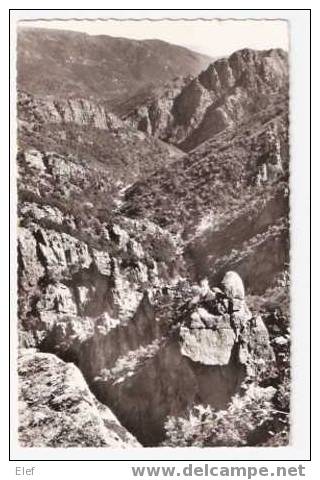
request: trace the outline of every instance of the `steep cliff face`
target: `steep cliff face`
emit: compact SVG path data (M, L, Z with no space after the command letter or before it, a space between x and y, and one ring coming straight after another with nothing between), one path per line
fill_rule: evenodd
M169 284L178 278L182 263L178 256L174 239L161 229L147 222L128 222L126 230L115 224L105 224L100 245L95 243L95 236L89 233L81 238L74 227L75 221L73 217L69 218L69 233L65 233L63 224L59 222L59 215L63 216L59 210L30 204L21 204L22 225L18 233L19 280L20 288L19 296L20 318L22 323L21 340L24 345L41 345L57 321L64 318L76 321L82 317L84 331L91 326L88 317L100 320L102 326L114 325L128 321L136 311L143 298L143 291L149 287L160 288L163 283ZM141 247L149 236L155 236L162 245L163 250L157 245L148 249ZM53 216L50 221L47 215L48 211ZM142 239L137 240L140 234Z
M235 52L227 59L221 59L217 60L198 76L185 85L165 91L151 102L136 108L124 116L133 124L143 131L147 131L178 146L183 150L188 151L227 128L235 125L249 116L268 106L272 97L280 92L286 92L288 84L288 66L286 53L281 50L257 51L246 49Z
M65 124L72 123L78 125L88 125L97 128L111 131L119 128L124 125L115 115L109 112L103 104L81 98L55 99L49 96L45 97L34 96L23 91L19 93L17 108L18 106L18 117L20 122L28 124L33 123Z

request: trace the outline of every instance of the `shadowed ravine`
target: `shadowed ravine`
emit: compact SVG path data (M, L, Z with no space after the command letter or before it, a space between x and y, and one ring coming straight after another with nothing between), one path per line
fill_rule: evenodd
M181 352L184 343L177 329L170 330L164 325L156 321L155 311L146 295L142 300L132 320L125 326L117 326L107 334L96 330L91 337L83 342L74 342L65 350L58 350L65 347L58 335L58 329L54 329L42 346L42 350L56 353L65 361L71 361L76 364L83 374L91 390L100 402L108 406L128 431L144 446L157 446L165 439L164 425L168 416L182 416L195 404L209 405L216 409L225 409L232 397L238 391L247 373L247 367L241 358L240 349L240 339L235 341L233 330L228 320L217 332L216 348L224 351L229 348L229 361L222 365L209 365L193 360ZM223 330L230 334L233 342L231 346L223 335ZM262 339L257 336L256 341L267 341ZM266 335L263 328L259 335ZM241 341L245 342L245 333ZM212 363L217 361L212 357Z

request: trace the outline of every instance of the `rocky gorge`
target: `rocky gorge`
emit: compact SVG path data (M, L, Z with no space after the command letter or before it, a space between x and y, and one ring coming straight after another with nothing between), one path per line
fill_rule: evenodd
M200 73L191 68L187 77L165 82L152 91L151 99L143 103L144 95L133 95L124 108L123 98L112 95L112 102L100 95L44 94L47 80L34 82L26 75L28 56L24 54L18 62L18 200L18 295L20 444L25 447L99 447L122 448L193 445L167 427L173 419L187 418L198 405L231 416L229 428L238 428L232 412L234 398L246 399L247 410L260 407L266 414L239 445L283 445L288 443L289 421L289 265L289 211L288 66L285 52L242 50L212 63ZM19 39L21 51L36 36L35 32ZM216 446L214 439L200 439L193 431L194 438L204 446ZM81 87L81 94L93 88L88 82ZM227 433L220 444L231 445Z

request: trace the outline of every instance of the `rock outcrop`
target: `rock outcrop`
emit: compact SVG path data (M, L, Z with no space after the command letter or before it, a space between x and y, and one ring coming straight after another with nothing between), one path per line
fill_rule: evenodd
M243 283L237 272L231 271L226 273L221 283L222 289L216 287L211 290L207 281L202 282L201 287L194 289L196 294L182 310L180 337L181 353L189 358L194 362L199 362L205 365L228 365L233 362L237 362L247 368L252 365L258 365L260 360L271 363L274 357L269 342L268 332L260 317L253 316L246 303ZM258 344L258 350L253 346Z
M21 350L18 362L19 386L19 442L21 447L92 447L127 448L140 447L139 443L119 422L110 410L98 401L90 391L81 373L74 364L66 363L59 359L55 355L37 352L31 349Z
M279 49L258 52L253 50L245 49L233 53L230 57L217 60L198 76L179 89L173 87L171 91L166 90L163 94L146 105L142 105L127 114L125 118L142 130L147 131L178 146L185 151L189 151L208 139L227 128L235 125L248 116L266 107L274 95L286 91L288 84L288 66L286 53Z
M116 131L123 126L123 122L112 113L102 104L82 98L56 99L49 96L45 97L38 97L31 95L23 91L18 96L18 113L20 122L37 122L41 124L45 123L54 124L73 124L83 126L90 126L100 129L110 131Z

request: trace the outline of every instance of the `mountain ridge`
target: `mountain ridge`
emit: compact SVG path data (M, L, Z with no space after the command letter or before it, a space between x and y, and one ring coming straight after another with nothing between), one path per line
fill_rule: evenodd
M18 30L17 47L17 65L18 83L20 88L32 94L45 94L49 92L62 98L76 96L87 98L97 98L111 103L128 98L142 87L152 84L158 85L176 76L199 73L210 61L210 57L190 51L185 48L156 39L148 40L134 40L103 35L95 36L84 33L63 30L28 28L23 28ZM67 42L68 48L64 49Z
M125 119L138 128L177 146L183 150L190 151L204 141L231 126L262 109L267 107L273 95L287 91L288 85L288 64L286 52L280 49L263 50L259 51L247 49L235 51L230 57L221 58L212 63L196 77L165 89L158 95L144 104L138 105L134 110L123 115Z

